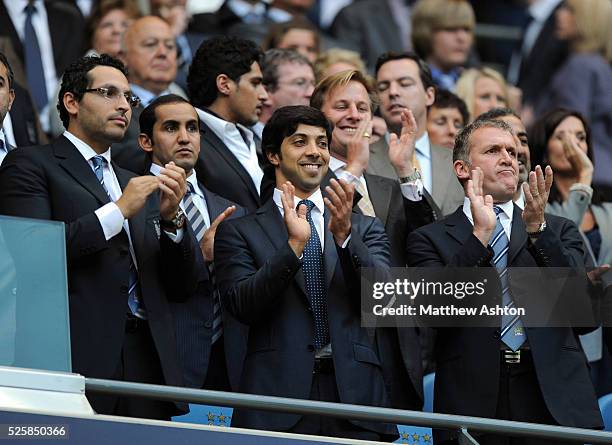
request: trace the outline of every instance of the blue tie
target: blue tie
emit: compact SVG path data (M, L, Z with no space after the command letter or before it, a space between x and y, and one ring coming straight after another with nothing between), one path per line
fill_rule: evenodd
M497 216L497 224L490 245L494 252L493 264L496 268L499 275L502 289L502 304L506 307L510 308L514 306L509 286L507 265L509 246L509 241L507 236L500 221L500 214L503 210L498 206L494 206L494 210ZM518 316L503 315L502 317L501 330L501 338L504 343L514 351L519 349L526 339L524 327L522 322Z
M316 349L319 349L330 343L329 328L327 306L327 295L325 285L325 276L322 251L319 236L312 219L311 212L315 205L311 200L302 200L298 203L298 207L303 204L307 207L307 220L310 224L311 234L306 244L303 254L303 270L306 288L313 312L315 325L315 336L314 341Z
M183 200L186 216L198 241L201 241L207 228L203 215L195 205L193 197L196 193L192 184L187 181L188 189ZM211 263L208 267L210 279L213 287L213 322L211 343L214 344L221 336L223 332L222 319L222 313L218 291L215 278L214 265Z
M139 298L140 290L138 274L134 261L130 252L129 259L130 257L130 263L128 287L128 306L132 314L143 319L147 319L144 307ZM94 169L95 174L100 183L108 194L108 192L105 186L103 172L104 166L107 162L106 158L100 155L96 155L91 159Z
M33 14L37 12L32 0L30 0L25 8L26 18L24 32L24 40L26 75L29 89L32 94L38 112L41 112L48 102L48 98L45 79L44 69L42 61L40 49L36 32L32 24L32 20Z

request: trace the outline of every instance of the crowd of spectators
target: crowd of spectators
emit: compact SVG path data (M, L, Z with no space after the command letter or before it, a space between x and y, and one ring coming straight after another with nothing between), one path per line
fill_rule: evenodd
M607 292L612 249L612 0L224 0L216 11L192 14L188 0L1 0L0 5L0 213L66 222L74 371L91 376L420 410L423 373L436 372L435 409L442 412L593 428L601 427L593 396L612 392L611 336L605 325L590 329L526 328L513 320L514 335L523 337L515 349L506 339L504 320L501 330L377 328L371 332L360 326L347 296L358 297L353 274L363 265L436 267L493 265L500 274L500 294L506 299L505 272L508 266L570 267L584 271L590 293L601 299ZM388 425L325 421L316 416L267 418L263 413L238 413L236 423L248 427L391 441L396 433ZM148 405L129 397L95 397L90 400L98 412L158 418L185 411L181 404ZM102 279L96 268L109 267L122 278L89 292ZM336 265L326 270L328 291L321 289L314 266L322 260ZM101 330L89 342L80 333L88 324ZM291 249L280 247L273 237L287 238ZM316 247L301 234L318 234ZM105 297L114 299L113 308L102 308ZM314 329L314 342L299 344ZM483 443L496 443L499 438L483 436ZM505 239L511 253L498 251ZM562 365L576 368L552 375ZM95 300L88 310L79 299ZM523 414L513 407L531 403ZM441 433L436 440L457 440ZM129 309L117 303L125 296Z

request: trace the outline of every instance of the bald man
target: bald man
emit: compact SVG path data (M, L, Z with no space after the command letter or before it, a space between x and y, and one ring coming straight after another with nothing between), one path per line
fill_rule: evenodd
M145 16L133 22L124 34L122 46L124 60L129 72L128 78L132 92L141 99L141 105L133 110L133 117L123 140L112 146L113 158L118 165L139 174L148 172L150 165L150 160L140 148L137 141L139 133L138 119L143 109L154 99L162 95L172 93L185 97L184 91L177 85L173 83L177 74L177 48L174 35L169 25L159 17L153 16Z

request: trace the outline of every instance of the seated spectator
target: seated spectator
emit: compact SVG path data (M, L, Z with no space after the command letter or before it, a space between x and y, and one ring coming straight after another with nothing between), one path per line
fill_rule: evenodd
M307 20L302 18L295 18L290 21L278 24L271 27L267 36L262 45L264 49L278 48L294 50L303 55L312 63L314 63L318 55L320 48L320 40L317 29Z
M365 72L365 64L358 53L354 51L338 48L331 48L320 53L315 62L314 66L316 78L318 82L324 78L342 71L355 69L362 72Z
M158 96L171 93L186 97L185 92L174 82L177 72L177 47L170 26L161 18L153 16L145 16L135 21L125 32L123 42L124 57L128 72L128 78L132 92L140 98L141 104L132 110L133 116L128 129L122 141L113 144L113 157L119 166L140 174L148 170L150 161L143 151L139 148L137 140L140 133L138 119L143 109Z
M508 87L502 75L491 68L483 67L481 68L473 68L465 70L461 75L456 84L455 91L456 95L465 102L470 113L470 121L472 121L481 114L492 109L507 107L509 103Z
M437 145L453 150L456 134L469 122L469 114L465 102L453 93L447 90L442 89L436 91L435 100L432 106L428 109L427 116L427 131L429 135L431 143Z
M612 3L608 0L569 0L557 11L557 37L569 41L570 55L549 83L547 94L543 94L543 100L535 106L536 115L556 107L564 107L580 112L591 125L592 133L592 149L596 160L594 176L594 182L605 187L606 197L612 197L612 177L609 173L612 169L612 69L610 65L612 61Z
M411 15L412 23L412 41L415 52L429 64L436 87L453 90L455 85L468 58L474 38L475 18L473 8L467 0L420 0L414 7Z
M122 43L123 34L132 22L140 16L140 12L136 4L135 0L101 0L94 8L91 15L87 21L85 31L85 45L86 55L97 55L105 53L125 61L123 58ZM50 133L56 137L63 133L64 129L57 109L50 110ZM54 98L59 93L60 81L56 88Z

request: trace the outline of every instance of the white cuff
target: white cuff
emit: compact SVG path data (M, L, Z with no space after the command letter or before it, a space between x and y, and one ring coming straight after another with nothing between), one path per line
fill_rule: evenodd
M171 240L172 241L177 244L181 242L183 238L184 234L184 228L180 228L176 230L176 233L169 232L164 230L164 232Z
M423 194L423 184L420 178L416 180L400 184L401 191L403 196L407 199L411 201L415 201L416 202L421 201Z
M105 237L107 241L121 232L123 228L123 223L125 219L118 206L113 201L95 210L95 213L99 220L103 230Z

